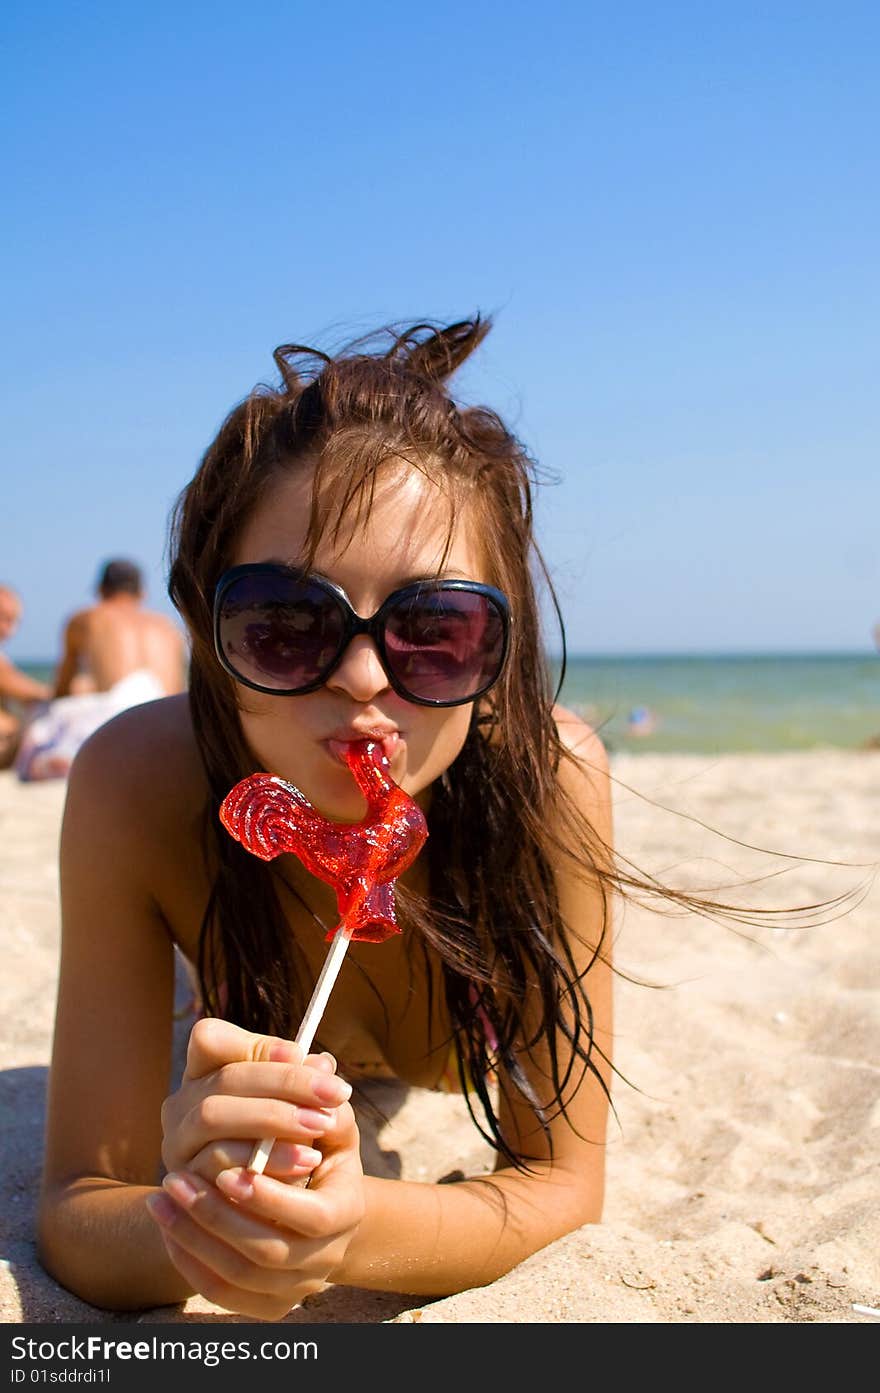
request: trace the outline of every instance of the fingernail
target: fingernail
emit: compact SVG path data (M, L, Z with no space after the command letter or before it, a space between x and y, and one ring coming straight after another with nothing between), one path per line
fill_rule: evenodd
M316 1058L315 1063L315 1067L326 1073L334 1073L337 1066L337 1062L333 1055L325 1051Z
M350 1084L334 1075L320 1075L312 1080L312 1093L322 1102L338 1105L347 1101L352 1096L352 1088Z
M320 1164L323 1159L322 1153L316 1149L299 1144L296 1148L296 1163L300 1166L305 1166L313 1168Z
M176 1173L168 1173L163 1180L163 1188L179 1203L185 1207L189 1207L197 1197L198 1192L194 1185L184 1176Z
M316 1134L321 1134L330 1128L333 1124L332 1115L307 1108L299 1108L297 1114L297 1120L306 1130Z
M168 1227L173 1224L178 1212L172 1200L166 1195L162 1193L153 1193L146 1198L146 1207L155 1220L163 1227Z
M254 1183L248 1172L241 1169L226 1169L218 1174L216 1181L217 1188L232 1198L251 1198L254 1192Z

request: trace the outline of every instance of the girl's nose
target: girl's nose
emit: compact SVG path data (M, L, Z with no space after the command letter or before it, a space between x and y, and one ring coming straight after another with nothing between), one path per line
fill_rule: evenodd
M375 643L366 635L358 635L351 641L338 666L327 681L327 688L342 691L355 701L365 703L389 688L389 681L381 662Z

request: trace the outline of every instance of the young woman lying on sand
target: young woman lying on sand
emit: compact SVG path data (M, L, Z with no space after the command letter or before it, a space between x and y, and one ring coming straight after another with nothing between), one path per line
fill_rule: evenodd
M109 722L81 750L70 777L61 851L63 942L39 1231L41 1261L60 1282L97 1307L132 1309L182 1301L193 1293L250 1318L277 1319L327 1282L436 1296L491 1282L558 1236L601 1218L611 1045L610 898L631 881L613 864L608 770L602 741L578 718L553 703L536 604L530 458L491 410L456 406L445 384L489 329L480 318L441 329L425 326L355 344L334 358L292 345L275 352L282 385L254 390L228 417L177 505L169 590L191 633L190 694L143 705ZM224 831L217 808L240 778L263 769L294 783L326 818L357 822L365 808L338 745L371 737L382 744L394 780L422 806L431 834L396 889L401 934L380 945L352 942L308 1058L292 1041L326 954L325 927L337 921L334 892L290 854L263 864ZM364 1177L350 1081L382 1070L414 1086L465 1088L475 1122L498 1152L494 1173L436 1185ZM193 1026L182 1085L168 1098L176 947L197 968L205 1016ZM277 1137L265 1175L246 1170L255 1139ZM345 642L348 612L385 621Z

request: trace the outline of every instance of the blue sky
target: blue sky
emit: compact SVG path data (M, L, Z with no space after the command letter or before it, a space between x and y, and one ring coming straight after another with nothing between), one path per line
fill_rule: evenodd
M877 57L880 11L875 4L448 3L441 6L273 3L28 5L16 0L3 18L5 332L0 343L5 419L0 576L22 591L26 618L8 650L15 658L54 656L63 617L89 599L99 561L128 554L145 566L151 603L164 610L164 549L168 509L230 405L273 372L272 347L292 339L328 344L387 321L494 314L496 326L457 391L500 409L555 480L538 495L539 534L559 591L574 652L869 649L880 606L877 327L880 317Z

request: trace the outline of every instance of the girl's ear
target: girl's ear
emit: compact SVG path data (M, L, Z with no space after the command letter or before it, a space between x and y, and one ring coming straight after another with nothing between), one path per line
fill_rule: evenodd
M405 331L395 342L387 356L401 361L410 371L436 382L442 382L449 378L474 351L489 332L492 321L477 314L473 320L461 321L441 329L429 324L417 324ZM419 337L424 331L428 331L428 338Z

